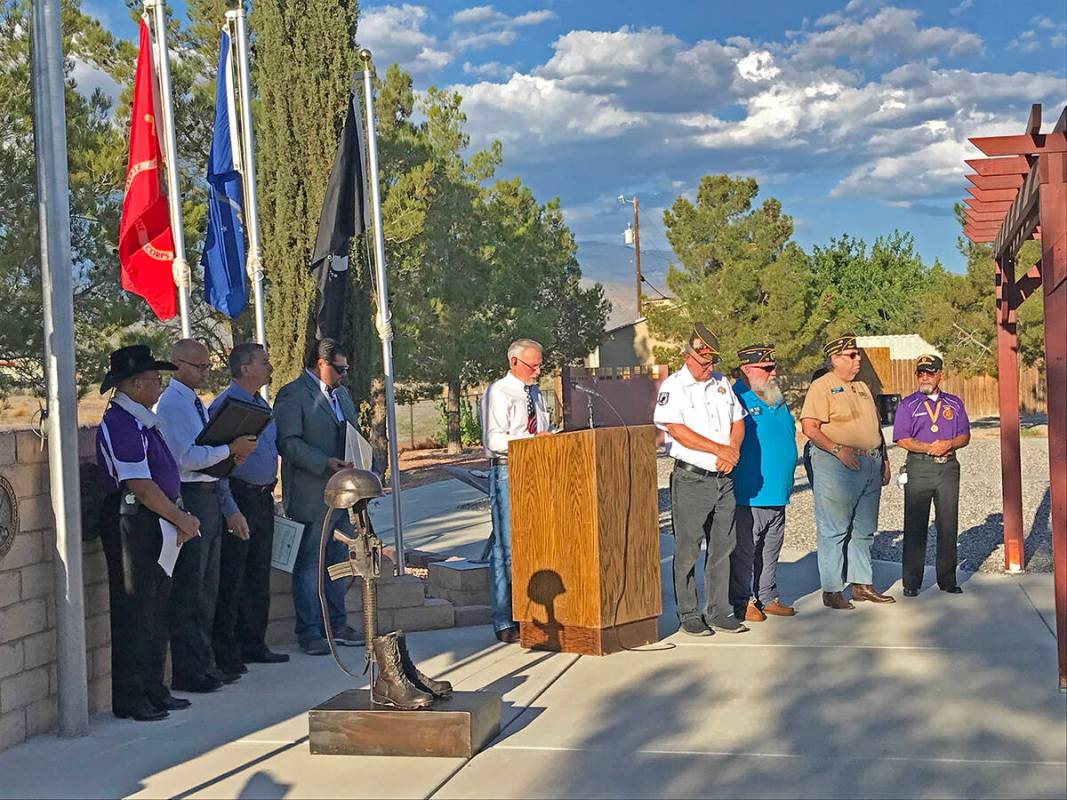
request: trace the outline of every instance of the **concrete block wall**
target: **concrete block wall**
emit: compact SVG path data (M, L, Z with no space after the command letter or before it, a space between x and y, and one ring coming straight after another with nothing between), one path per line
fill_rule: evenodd
M0 473L12 486L18 503L19 531L6 555L0 558L0 750L55 728L57 718L56 701L57 692L54 581L54 526L50 496L47 451L41 448L41 440L30 430L0 431ZM106 565L98 540L84 544L83 567L90 710L96 711L110 707L110 627ZM80 431L78 452L84 468L83 483L90 485L85 494L85 513L91 516L95 511L91 482L95 429L87 428Z

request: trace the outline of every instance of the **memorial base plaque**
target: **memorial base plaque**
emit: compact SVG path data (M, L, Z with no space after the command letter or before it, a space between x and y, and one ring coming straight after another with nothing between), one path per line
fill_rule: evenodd
M369 689L344 691L309 712L309 744L311 754L344 755L428 756L436 757L471 758L499 733L502 694L492 692L456 692L447 699L437 700L426 710L406 711L371 704Z

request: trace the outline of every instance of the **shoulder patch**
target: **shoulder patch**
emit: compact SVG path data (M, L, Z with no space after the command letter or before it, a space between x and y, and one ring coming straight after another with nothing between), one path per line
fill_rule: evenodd
M669 399L669 392L660 392L657 399L657 404L661 406L666 405Z

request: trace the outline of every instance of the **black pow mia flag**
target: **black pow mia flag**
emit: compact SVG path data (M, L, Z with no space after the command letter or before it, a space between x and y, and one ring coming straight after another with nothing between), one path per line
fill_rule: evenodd
M347 301L349 254L352 238L367 231L366 175L362 137L362 121L356 93L351 90L345 121L327 186L310 267L316 278L318 289L317 337L342 339Z

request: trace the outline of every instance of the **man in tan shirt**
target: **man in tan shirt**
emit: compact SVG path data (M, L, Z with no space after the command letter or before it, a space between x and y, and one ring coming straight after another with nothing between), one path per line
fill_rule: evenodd
M890 472L873 395L865 382L856 380L862 357L854 334L846 334L827 343L823 350L829 360L830 371L812 383L805 398L801 414L803 432L812 443L813 490L816 520L818 560L824 605L834 609L851 609L855 606L841 594L847 582L852 584L852 601L895 602L894 598L874 590L870 550L878 523L881 488L888 483Z

